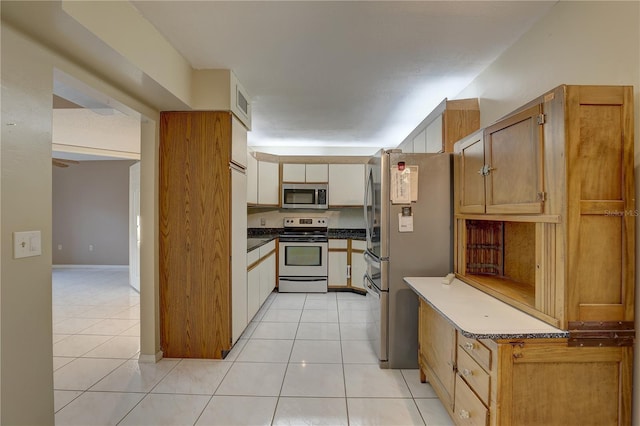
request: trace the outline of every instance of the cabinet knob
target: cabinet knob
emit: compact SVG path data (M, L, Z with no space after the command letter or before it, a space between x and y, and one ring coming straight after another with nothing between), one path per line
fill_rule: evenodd
M464 348L467 350L474 350L475 345L474 344L470 342L466 342L465 344L464 342Z
M482 166L482 167L477 173L485 177L489 175L491 171L495 170L497 170L489 165L486 164Z
M462 419L469 419L470 417L470 413L468 411L464 410L461 409L459 412L459 417Z
M466 377L472 376L473 374L474 373L470 370L466 368L462 370L462 375Z

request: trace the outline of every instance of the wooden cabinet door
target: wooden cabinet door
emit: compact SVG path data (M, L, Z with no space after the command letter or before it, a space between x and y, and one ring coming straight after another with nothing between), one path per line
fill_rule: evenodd
M305 164L298 164L284 163L282 166L282 182L303 183L306 181L306 171Z
M231 348L231 280L230 271L231 187L229 167L231 144L231 122L229 112L168 112L161 114L160 129L159 205L160 225L159 257L160 331L162 349L166 357L185 358L222 358L222 353ZM246 212L246 203L241 209Z
M453 404L455 376L454 365L456 345L456 330L445 318L423 301L420 302L420 324L419 341L420 352L427 364L427 375L432 386L445 406L451 409Z
M543 142L542 115L542 104L538 104L503 120L485 129L484 135L485 157L485 165L486 213L506 213L519 214L542 213L544 206L543 163Z
M633 347L570 347L564 342L550 342L540 338L530 341L499 344L499 354L497 393L496 419L491 424L506 425L630 425L633 372Z
M478 131L461 141L455 145L455 152L457 156L455 164L456 169L457 213L485 213L485 183L482 171L485 163L484 150L483 135L482 131Z
M327 183L329 178L328 173L328 164L305 164L305 182L310 183Z

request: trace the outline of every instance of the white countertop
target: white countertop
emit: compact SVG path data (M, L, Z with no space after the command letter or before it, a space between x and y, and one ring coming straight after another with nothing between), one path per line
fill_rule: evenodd
M554 327L515 308L457 279L448 285L442 283L442 277L405 277L404 281L424 300L444 316L467 337L496 339L505 338L559 338L568 337L568 332Z

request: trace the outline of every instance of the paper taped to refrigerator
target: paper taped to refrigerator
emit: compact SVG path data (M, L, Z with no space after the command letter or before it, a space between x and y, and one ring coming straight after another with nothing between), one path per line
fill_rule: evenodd
M397 166L391 166L391 188L390 195L392 204L407 204L418 200L418 166L405 166L404 170L399 170Z

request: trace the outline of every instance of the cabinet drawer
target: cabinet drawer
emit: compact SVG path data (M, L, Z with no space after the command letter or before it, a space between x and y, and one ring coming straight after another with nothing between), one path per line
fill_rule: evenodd
M260 250L257 248L247 253L247 266L249 267L260 259Z
M460 347L466 352L482 367L487 371L490 371L491 367L491 351L485 346L477 340L463 336L462 334L458 333L458 342Z
M487 426L488 410L482 402L473 392L463 380L460 376L456 376L454 411L454 419L457 425Z
M484 403L487 406L489 401L490 377L489 374L475 361L471 357L469 354L462 350L463 351L458 351L457 360L459 374L469 385Z
M264 257L270 253L275 250L276 246L276 242L277 241L273 240L259 248L260 252L260 258Z
M331 249L347 249L347 246L348 240L344 239L329 239L328 244L328 248Z

